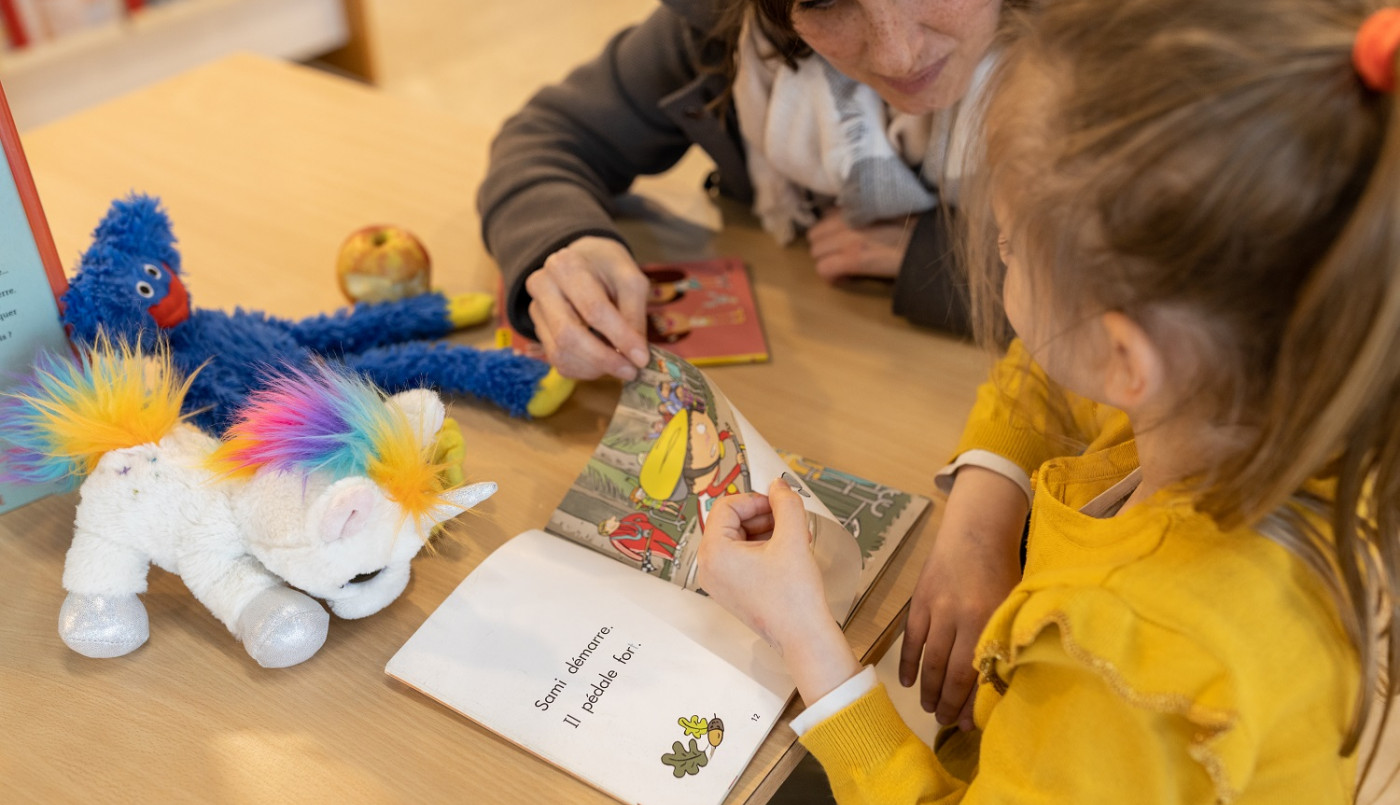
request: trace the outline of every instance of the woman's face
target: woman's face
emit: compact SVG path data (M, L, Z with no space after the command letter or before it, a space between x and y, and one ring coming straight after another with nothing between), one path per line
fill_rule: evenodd
M847 76L871 87L889 104L904 113L923 113L952 106L966 91L974 71L994 37L1002 0L796 0L792 8L793 29L809 46Z

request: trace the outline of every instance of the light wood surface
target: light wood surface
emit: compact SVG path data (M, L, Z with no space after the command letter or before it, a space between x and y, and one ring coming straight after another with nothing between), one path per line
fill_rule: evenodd
M126 658L93 661L69 651L56 634L62 564L71 535L76 494L50 498L0 517L0 790L5 801L410 802L606 802L610 799L384 675L383 665L435 607L491 550L522 530L543 525L601 436L619 391L615 382L584 384L560 413L543 421L523 422L466 399L451 408L467 436L466 477L499 482L500 491L438 555L418 558L407 593L384 611L361 621L333 620L327 645L306 664L283 670L261 669L172 575L154 569L144 601L150 614L150 642ZM173 219L195 305L260 309L288 318L338 308L332 261L341 239L361 225L383 221L406 226L421 236L434 256L437 284L450 291L492 289L496 272L480 241L473 197L493 127L453 118L332 76L254 56L235 56L31 132L23 140L64 263L72 266L111 199L135 189L162 196ZM950 453L987 361L977 349L908 327L891 316L883 289L833 288L819 282L802 247L778 248L737 205L720 205L726 226L721 234L657 216L627 224L643 259L739 255L750 264L773 358L769 364L714 368L710 375L772 444L888 484L930 495L933 474ZM858 612L848 633L855 651L867 655L906 604L934 531L927 519ZM737 802L768 793L792 760L793 735L784 722L772 735L730 799ZM455 337L466 344L490 345L489 327Z

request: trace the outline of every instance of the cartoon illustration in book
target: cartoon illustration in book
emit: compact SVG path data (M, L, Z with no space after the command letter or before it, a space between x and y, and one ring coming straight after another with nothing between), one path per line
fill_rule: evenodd
M669 304L683 297L687 292L704 290L721 291L730 288L729 277L723 273L715 274L694 274L678 268L654 268L645 271L650 283L647 305L652 306Z
M629 501L638 511L649 510L674 518L680 513L680 503L672 500L658 500L649 496L641 487L637 485L628 497Z
M699 530L703 531L705 518L716 499L725 494L739 491L735 482L744 471L743 463L738 460L740 448L733 432L727 428L721 429L707 411L697 406L680 410L666 424L643 461L639 478L641 489L652 498L670 500L694 497L696 501L696 519ZM725 441L734 442L735 448L726 461Z
M640 570L651 574L658 567L653 561L653 553L666 560L674 561L677 544L671 536L653 524L645 512L635 512L621 517L610 517L598 524L599 533L609 538L612 546L629 559L640 562Z
M653 425L649 438L656 438L676 414L683 410L704 408L704 401L687 387L681 377L678 365L660 358L656 361L658 370L666 372L665 377L653 385L658 399L657 410L661 417Z
M711 327L743 324L746 320L745 311L738 307L727 310L700 314L695 314L672 310L653 311L648 313L648 340L654 343L673 344L688 336L696 329Z
M660 268L646 271L650 282L647 316L647 338L652 343L674 344L689 336L694 330L711 327L742 325L749 319L738 297L728 292L731 278L725 273L693 273L675 268ZM691 291L702 298L695 304L676 305Z
M925 504L923 498L846 473L794 454L779 451L780 455L793 473L804 480L823 501L842 525L856 537L864 561L869 561L883 546L887 534L894 530L894 524L911 511L921 511Z
M660 759L663 764L672 767L673 775L678 779L688 775L697 775L702 767L706 766L723 739L724 735L724 725L722 720L716 715L708 719L693 715L688 718L682 716L676 720L689 739L688 746L676 740L672 745L672 752L663 754Z
M550 521L551 530L682 587L694 588L695 561L704 520L716 498L724 494L749 490L749 472L741 435L731 407L693 366L657 349L650 364L643 369L637 380L625 386L615 415L597 450Z

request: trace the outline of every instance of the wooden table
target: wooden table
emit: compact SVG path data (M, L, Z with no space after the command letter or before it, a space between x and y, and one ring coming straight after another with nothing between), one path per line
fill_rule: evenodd
M384 675L384 664L435 607L490 551L521 530L543 525L601 436L619 391L616 382L583 384L560 414L527 423L464 399L451 409L467 435L466 476L500 483L500 492L471 519L465 536L416 561L411 587L385 611L361 621L333 621L326 646L306 664L283 670L262 670L174 576L153 569L147 595L151 639L124 659L92 660L67 650L57 636L61 570L72 529L76 495L49 498L0 518L0 799L8 801L607 802L607 797ZM295 318L339 307L332 262L341 239L361 225L383 221L418 232L434 255L438 283L448 291L491 290L496 272L480 241L473 201L493 127L454 120L326 74L253 56L235 56L37 130L24 141L63 261L73 264L111 199L135 189L161 196L172 215L195 305L258 308ZM869 288L834 289L817 280L802 247L779 248L737 207L727 204L722 235L659 219L628 224L644 259L739 255L750 263L773 357L769 364L715 368L712 377L771 443L887 484L929 494L932 476L951 451L987 361L977 349L914 329L891 317L884 294ZM905 606L934 531L926 520L857 614L848 633L856 652L868 655ZM761 750L730 801L762 801L798 755L785 719ZM489 345L489 327L456 336L465 343Z

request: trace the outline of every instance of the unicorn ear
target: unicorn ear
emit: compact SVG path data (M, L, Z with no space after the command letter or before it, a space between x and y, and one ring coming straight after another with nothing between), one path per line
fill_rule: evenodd
M390 402L404 412L414 429L418 444L426 446L432 443L445 421L446 409L438 395L430 390L420 388L397 393L388 398Z
M446 503L434 506L427 516L433 526L448 520L484 501L497 491L497 484L493 482L480 482L449 491L442 496Z
M367 478L354 477L342 479L331 485L322 495L330 496L320 520L319 534L323 542L329 543L355 535L365 528L372 520L372 516L378 502L378 495L374 483Z

